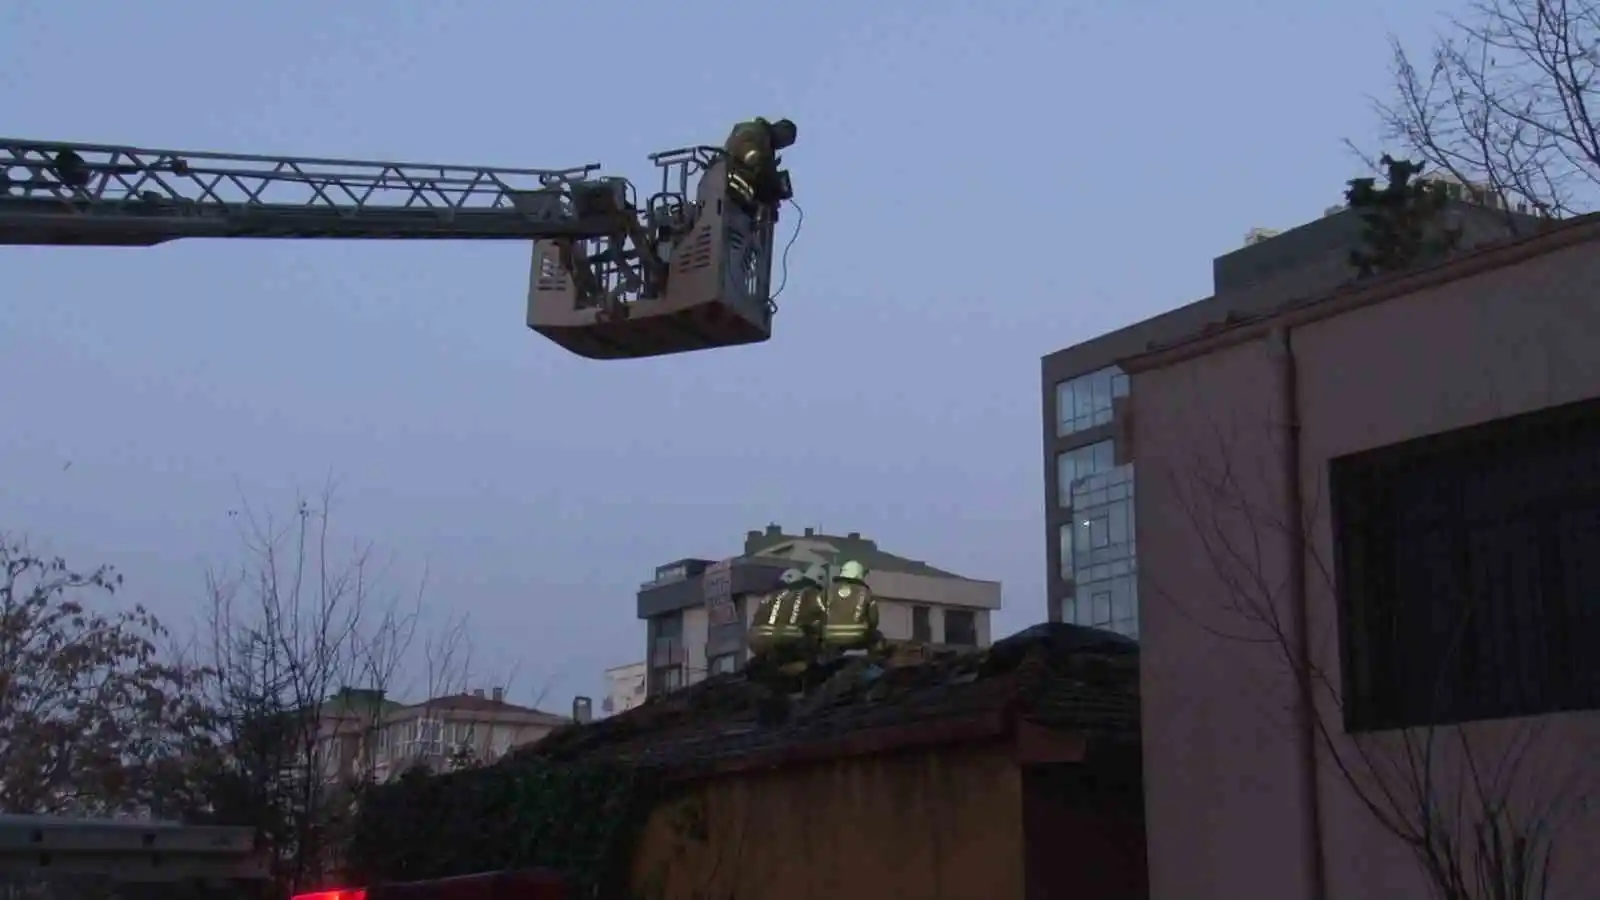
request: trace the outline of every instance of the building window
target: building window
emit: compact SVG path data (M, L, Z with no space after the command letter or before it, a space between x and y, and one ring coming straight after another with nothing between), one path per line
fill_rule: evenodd
M1600 400L1512 418L1335 460L1330 464L1347 728L1353 731L1379 730L1600 708L1600 609L1594 602L1600 594Z
M1119 368L1112 366L1056 384L1057 437L1062 437L1112 422L1113 399L1128 395L1128 378Z
M1076 521L1069 521L1058 526L1058 538L1059 564L1058 575L1062 582L1069 583L1073 580L1074 538L1077 527Z
M735 673L738 669L738 653L726 653L710 657L708 664L708 669L710 674L714 675Z
M1077 479L1065 504L1071 511L1069 520L1060 526L1058 540L1061 555L1059 575L1071 588L1062 605L1062 621L1091 627L1106 628L1136 639L1138 632L1136 576L1137 541L1134 508L1134 479L1131 463L1097 470Z
M474 723L467 722L449 723L446 730L446 742L455 745L471 745L475 743L475 728Z
M1096 482L1096 478L1111 472L1116 468L1114 443L1108 440L1062 452L1057 455L1058 505L1063 509L1072 508L1074 494L1083 490Z
M914 642L932 643L931 614L930 608L925 606L912 606L911 611L912 615L911 638Z
M659 667L652 671L652 694L662 694L677 690L683 686L683 672L681 666Z
M944 644L967 647L976 647L978 643L975 612L968 610L947 609L944 613Z
M668 638L676 640L681 640L683 633L683 620L681 611L666 614L656 617L656 638Z
M441 720L428 718L414 719L407 731L403 754L410 756L439 755L443 750L444 724Z

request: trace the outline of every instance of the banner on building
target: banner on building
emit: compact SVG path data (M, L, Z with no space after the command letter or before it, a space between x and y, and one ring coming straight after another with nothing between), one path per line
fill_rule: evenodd
M709 565L703 572L702 582L709 627L715 627L734 623L739 618L733 596L733 559L726 559Z

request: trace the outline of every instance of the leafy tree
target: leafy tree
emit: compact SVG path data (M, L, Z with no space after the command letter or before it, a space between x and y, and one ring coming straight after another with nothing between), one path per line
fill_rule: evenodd
M203 752L211 714L196 689L205 673L172 661L161 651L168 634L157 618L141 606L112 613L94 606L107 603L123 581L109 566L83 572L70 567L63 559L36 555L23 543L0 534L0 811L15 813L99 815L148 811L163 806L193 754Z

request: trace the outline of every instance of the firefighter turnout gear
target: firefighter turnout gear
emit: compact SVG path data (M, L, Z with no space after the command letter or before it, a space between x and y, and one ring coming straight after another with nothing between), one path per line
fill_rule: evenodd
M734 126L723 147L727 156L729 189L737 199L748 206L774 206L786 198L787 190L780 172L778 151L793 145L797 137L797 128L791 120L783 119L774 122L758 117Z
M781 574L779 589L760 598L749 633L748 642L752 653L768 654L779 647L797 641L801 635L799 620L801 587L804 579L800 569L789 569Z
M828 591L823 638L828 646L841 650L866 649L872 645L877 635L878 611L871 589L866 585L867 568L859 561L847 561L838 570Z

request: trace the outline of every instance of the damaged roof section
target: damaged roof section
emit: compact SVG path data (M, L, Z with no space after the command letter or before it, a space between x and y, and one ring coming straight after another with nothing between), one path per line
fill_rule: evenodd
M1137 643L1110 632L1056 623L1035 626L979 652L906 647L881 664L852 656L828 666L822 682L805 694L778 699L767 686L739 674L720 676L652 700L635 709L591 724L565 728L516 754L560 761L617 760L685 776L742 770L887 752L912 747L1003 738L1015 734L1019 726L1036 726L1092 740L1132 742L1138 739Z

